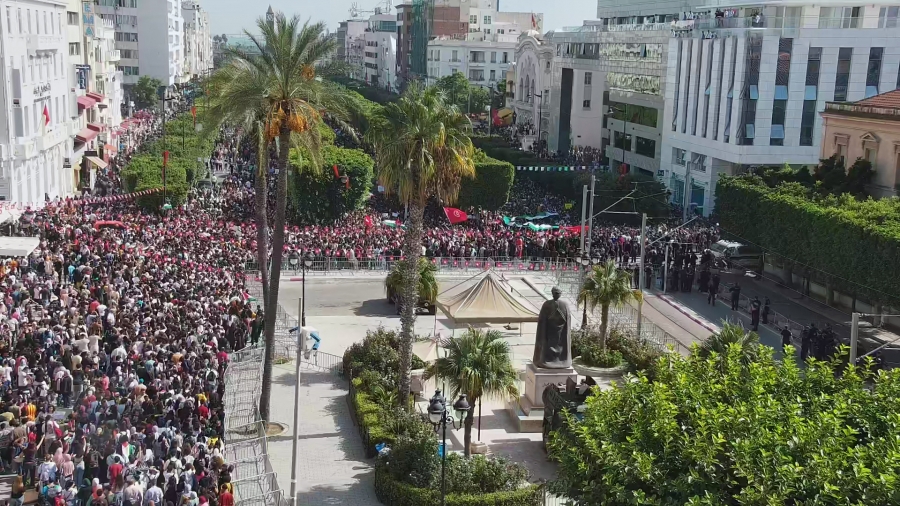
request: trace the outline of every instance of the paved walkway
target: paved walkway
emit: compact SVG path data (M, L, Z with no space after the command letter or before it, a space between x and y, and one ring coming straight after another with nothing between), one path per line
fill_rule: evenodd
M307 369L306 364L301 375L301 409L298 451L299 457L297 506L380 506L375 496L371 463L365 460L362 442L353 424L346 397L347 387L343 380L330 373ZM276 366L273 376L272 408L272 420L287 425L287 433L269 438L269 454L281 488L289 495L290 487L295 371L293 363Z

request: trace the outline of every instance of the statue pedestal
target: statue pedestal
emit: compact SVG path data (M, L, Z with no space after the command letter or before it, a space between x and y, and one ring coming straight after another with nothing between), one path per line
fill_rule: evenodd
M525 377L525 390L519 399L508 401L506 407L517 426L519 432L538 433L543 431L544 412L543 397L544 389L549 385L560 385L565 386L567 379L571 378L577 382L577 373L573 368L559 369L546 369L536 367L532 362L526 365Z
M533 363L529 363L526 367L525 389L524 396L533 408L543 408L543 404L542 395L547 385L560 385L565 386L567 379L571 378L573 381L577 381L577 372L571 367L564 369L548 369L536 367Z

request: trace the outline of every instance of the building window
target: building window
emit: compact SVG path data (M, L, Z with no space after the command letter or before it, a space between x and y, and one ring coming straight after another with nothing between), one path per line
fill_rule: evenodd
M478 16L476 15L470 15L469 22L470 24L474 24L477 25L478 23Z
M747 39L747 58L748 72L746 84L741 97L742 101L740 129L738 140L740 145L753 145L755 137L755 120L759 95L758 89L759 85L761 51L762 41L762 37L751 37Z
M800 141L800 146L812 146L817 106L817 90L819 83L819 79L822 49L821 47L811 47L809 51L804 94L804 100L801 118Z
M685 166L686 162L686 150L678 148L673 148L673 163L680 166Z
M451 62L459 62L458 50L452 50L452 55Z
M890 6L888 7L881 7L879 14L879 21L878 28L898 28L898 17L900 17L900 6Z
M80 48L79 43L69 43L69 55L72 56L76 56L80 55Z
M873 97L879 93L878 89L880 78L884 48L878 47L870 47L870 52L867 70L865 98Z
M496 79L496 70L492 70L494 69L490 70L490 81L495 81Z
M779 50L776 70L775 97L773 104L773 109L772 124L770 136L770 145L775 146L784 146L785 116L788 97L788 88L789 76L792 53L793 40L789 38L781 38L779 41Z
M487 25L491 25L492 23L492 21L491 16L484 16L483 19L483 24Z
M862 7L820 7L819 28L859 28L862 10Z
M583 109L590 109L591 105L591 100L587 99L589 100L583 100Z
M657 128L658 110L652 107L629 104L612 101L606 102L612 109L612 117L618 120L641 125L653 128Z
M619 131L614 131L614 146L619 149L623 149L626 151L631 151L631 135L625 134Z
M67 24L71 26L74 25L78 25L79 23L79 14L78 12L74 12L68 11L67 14Z
M864 159L870 162L873 169L875 169L877 160L877 146L874 146L869 143L864 143Z
M545 63L545 72L550 72L551 66L550 60Z
M494 51L491 52L490 62L492 63L496 63L497 61L496 56L497 58L497 53Z
M439 49L435 51L435 56L434 61L440 61L441 59L441 53Z
M840 48L839 51L835 85L834 100L840 102L847 101L847 96L852 57L853 48Z
M7 32L10 33L12 32L12 22L11 24L12 18L11 7L7 5L6 10Z
M640 155L652 158L656 157L655 151L656 141L651 139L647 139L636 135L636 153Z
M585 72L584 77L584 84L587 85L591 85L592 83L592 73L590 72Z
M484 81L484 69L469 69L469 81Z
M505 64L509 63L508 58L508 52L503 52L502 55L502 63Z

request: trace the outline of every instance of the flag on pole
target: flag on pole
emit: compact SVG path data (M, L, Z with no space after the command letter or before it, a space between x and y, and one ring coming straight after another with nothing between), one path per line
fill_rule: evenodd
M447 217L451 224L455 224L462 223L467 221L468 217L466 213L458 209L454 208L444 207L444 211Z
M531 19L532 29L537 30L537 22L534 13L531 14Z
M44 126L46 126L50 123L51 119L49 110L47 105L45 105L42 113L44 120Z

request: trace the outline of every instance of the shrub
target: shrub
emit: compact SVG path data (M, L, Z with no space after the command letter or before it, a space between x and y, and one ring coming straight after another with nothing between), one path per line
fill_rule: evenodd
M479 208L492 211L500 209L509 200L509 194L515 175L515 169L512 164L488 157L482 151L477 151L475 159L475 179L463 179L460 189L458 203L461 208Z
M326 145L322 150L322 170L317 173L307 170L309 164L301 158L299 150L291 150L291 165L297 171L291 179L291 210L293 222L303 224L315 224L334 221L348 212L363 208L369 197L374 173L374 160L362 150L342 148ZM337 164L340 175L349 177L349 188L339 179L334 176L333 168Z
M582 356L585 360L586 365L592 365L600 367L610 367L599 363L617 365L623 362L627 364L630 372L636 373L642 372L652 379L655 374L655 365L664 353L655 346L619 329L611 329L607 338L607 347L610 353L604 355L600 349L599 342L599 335L596 330L589 329L585 331L580 330L573 333L572 351L574 356Z
M375 483L376 497L384 504L395 506L412 506L435 505L440 504L440 491L439 487L425 488L416 487L396 479L383 469L376 469ZM528 485L514 491L497 492L488 494L456 493L447 493L446 500L446 506L542 506L544 499L543 489L537 485Z

